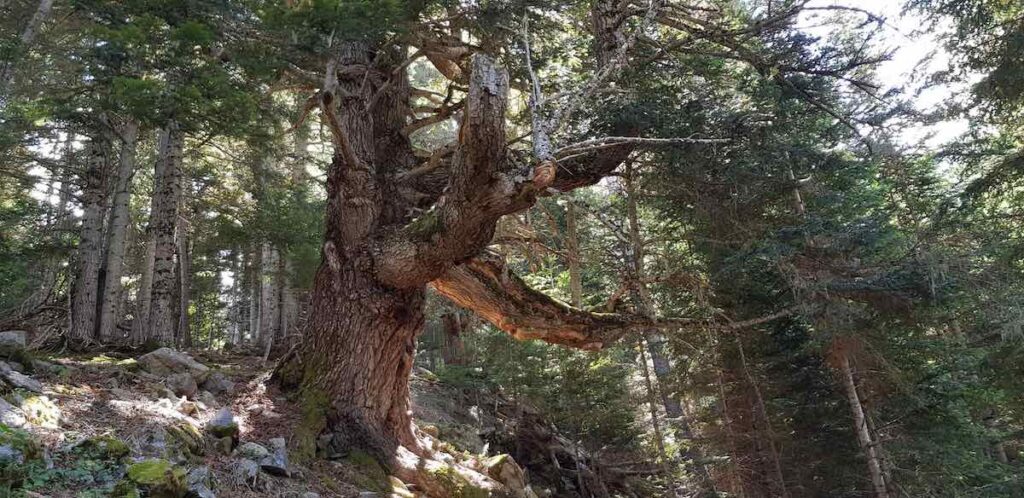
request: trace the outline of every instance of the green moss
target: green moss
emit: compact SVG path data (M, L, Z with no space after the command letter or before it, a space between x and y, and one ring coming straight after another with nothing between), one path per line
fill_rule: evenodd
M182 498L186 492L185 478L186 474L184 469L174 466L168 461L160 459L150 459L128 466L127 479L132 483L145 488L147 497L154 498Z
M206 441L201 432L194 426L186 422L180 422L166 427L166 429L172 443L184 456L197 456L206 454L206 449L205 445ZM236 428L237 433L237 424L233 424Z
M476 486L465 477L458 473L453 467L447 465L443 465L434 469L428 469L427 471L430 476L446 490L448 496L452 498L490 498L490 492Z
M42 447L36 442L28 432L19 429L8 427L7 425L0 423L0 446L8 446L20 452L24 456L25 460L30 460L41 459L43 455Z
M75 448L75 452L88 457L109 460L118 460L127 456L130 454L130 449L125 443L118 439L111 436L98 436L89 439L80 444Z
M308 462L315 458L317 447L317 439L326 427L326 412L328 405L328 398L321 390L313 388L304 388L301 393L299 403L301 410L302 418L293 435L293 439L295 446L294 457L298 463Z
M34 357L27 349L18 347L2 347L0 350L0 359L15 362L21 364L24 369L24 374L30 374L34 373L34 368L33 363Z
M133 483L126 480L122 480L115 486L110 495L111 498L140 498L140 494L137 486Z
M352 451L343 461L352 467L356 474L352 477L353 483L362 489L369 491L384 493L389 491L391 487L388 474L378 461L371 455L359 449Z
M425 241L430 240L433 235L437 233L443 228L441 219L436 210L430 210L411 222L406 229L414 238Z

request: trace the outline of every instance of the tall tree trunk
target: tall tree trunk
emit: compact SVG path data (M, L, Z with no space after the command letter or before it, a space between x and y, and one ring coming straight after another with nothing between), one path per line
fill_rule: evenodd
M264 242L261 247L260 296L260 324L259 337L260 345L266 348L279 337L281 320L280 313L280 281L279 254L276 248L268 242Z
M119 131L122 141L117 175L107 233L107 247L99 329L99 340L103 343L110 343L120 340L122 335L117 329L120 318L120 308L123 286L121 281L124 269L128 229L131 222L130 211L130 202L132 178L135 172L138 123L128 119Z
M154 246L153 274L149 320L149 338L161 345L171 345L174 341L174 331L177 324L178 303L174 301L175 291L175 258L176 246L175 237L182 186L182 151L184 143L184 135L175 122L171 122L161 131L158 161L162 162L163 173L160 183L154 187L154 202L158 209L152 213L150 221Z
M578 228L576 208L571 198L566 207L566 250L568 258L569 272L569 281L571 304L578 308L582 307L582 287L581 264L581 256L578 237Z
M775 486L778 490L779 496L785 498L790 496L783 471L780 452L777 445L775 432L758 382L748 364L741 336L738 332L732 331L744 374L755 396L756 406L757 411L764 425L764 431L768 444L769 455L772 463L772 470L775 475Z
M188 233L188 224L182 221L178 228L178 263L179 283L180 287L178 293L179 303L177 333L178 343L182 348L192 348L192 334L189 310L191 298L192 274L192 261L191 240Z
M865 456L875 498L888 498L889 494L881 462L877 455L876 449L857 390L853 372L848 355L844 352L840 354L839 361L841 381L849 403L853 421L855 433L860 447Z
M677 497L675 481L672 468L669 464L669 460L660 423L656 400L657 396L648 365L644 345L642 340L638 340L637 346L640 357L639 357L646 389L647 398L655 439L656 446L662 463L665 469L665 475L668 481L670 491L668 496Z
M70 341L76 346L87 346L95 340L97 328L99 281L102 262L104 210L106 195L105 181L109 171L109 152L110 144L106 135L102 134L90 141L87 150L86 166L83 177L82 204L82 223L78 251L78 266L72 299Z
M0 111L6 109L7 96L14 78L15 66L21 53L32 45L40 27L49 16L52 8L53 0L41 0L38 5L33 15L29 20L22 32L12 57L8 60L0 62Z
M248 266L246 273L248 280L248 332L245 341L247 344L254 345L258 344L258 337L260 326L260 274L259 257L257 245L253 244L248 253L249 257L247 258Z

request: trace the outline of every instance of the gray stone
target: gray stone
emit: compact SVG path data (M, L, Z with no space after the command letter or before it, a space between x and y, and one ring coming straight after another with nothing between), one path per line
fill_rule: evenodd
M382 495L376 492L370 491L362 491L359 495L358 494L359 498L380 498L383 496Z
M234 454L239 457L249 459L258 462L270 455L270 451L260 444L253 442L246 442L241 445L235 450Z
M232 476L237 484L242 484L250 486L254 485L260 470L259 464L251 460L242 458L236 461L232 471Z
M169 376L174 374L185 373L190 374L197 383L205 382L210 373L210 368L196 361L188 354L164 347L138 357L137 361L143 370L158 376Z
M235 388L235 383L230 380L221 372L213 371L202 385L202 388L214 395L218 395L226 393L231 393Z
M0 422L10 427L23 427L27 422L23 412L18 408L12 405L2 398L0 398Z
M228 407L224 407L208 422L206 429L218 438L223 437L236 437L239 431L238 424L233 414Z
M209 467L205 466L201 466L191 469L186 476L187 487L191 497L192 496L199 498L216 498L216 496L210 488L212 485L212 479Z
M17 349L25 348L27 343L27 332L19 330L10 330L8 331L0 332L0 348L19 348Z
M202 403L210 408L219 408L219 404L213 394L208 391L202 390L204 391L199 391L196 395L196 400Z
M28 376L13 370L5 362L0 365L0 375L12 388L19 388L38 393L43 393L43 386L39 381Z
M192 397L198 392L198 387L196 381L190 373L178 373L169 375L166 379L165 382L168 388L177 396Z
M305 492L300 495L301 498L320 498L321 495L317 493L313 492Z
M25 370L24 366L20 363L13 361L7 361L6 364L13 370L18 372L25 373Z
M24 463L24 456L22 452L9 445L0 445L0 462L6 463L13 462L16 464L20 464Z
M273 475L288 477L290 474L288 468L288 456L285 438L274 438L269 441L272 449L271 454L263 458L260 462L262 470Z

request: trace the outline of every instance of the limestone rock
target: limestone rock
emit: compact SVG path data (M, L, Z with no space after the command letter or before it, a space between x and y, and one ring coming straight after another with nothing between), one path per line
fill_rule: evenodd
M0 348L15 348L22 349L26 347L27 343L27 332L20 330L7 330L9 331L0 332Z
M1 423L10 427L21 427L28 423L23 412L18 408L12 405L2 398L0 398L0 423Z
M207 427L208 431L218 438L223 437L237 437L239 430L238 424L233 414L228 407L224 407L208 422Z
M259 462L263 460L265 457L270 456L270 451L260 444L253 442L245 442L235 450L234 454L239 457Z
M288 457L285 438L275 438L270 440L272 450L269 455L260 460L262 470L272 475L288 477L290 474L288 468Z
M15 370L5 362L0 362L0 375L7 384L14 388L19 388L38 393L43 393L43 386L39 381L21 373Z
M260 470L259 464L257 462L244 458L236 461L236 463L232 471L232 475L237 484L244 484L251 487L255 485L256 480Z
M187 488L190 496L198 498L217 498L211 489L212 483L211 473L209 467L205 466L200 466L189 471L186 477Z
M192 398L198 391L198 386L196 381L190 373L177 373L168 376L165 381L167 386L175 395L179 396Z
M226 393L231 393L235 388L235 383L230 380L221 372L213 371L202 384L202 389L214 395L218 395Z
M158 376L168 376L183 373L190 374L196 383L202 383L206 381L210 373L210 368L196 361L188 354L164 347L138 357L137 361L145 371Z

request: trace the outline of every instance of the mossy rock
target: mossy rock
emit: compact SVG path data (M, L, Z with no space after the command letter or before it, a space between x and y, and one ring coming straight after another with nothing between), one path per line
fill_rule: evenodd
M110 498L141 498L141 496L137 485L129 480L123 480L118 482L110 493Z
M8 427L7 425L0 423L0 446L8 446L21 453L26 461L31 460L43 459L43 447L27 432L20 429Z
M491 498L492 495L490 491L479 487L474 484L452 467L448 465L442 465L432 469L427 469L428 474L440 485L445 489L446 495L452 498Z
M0 347L0 360L8 361L18 363L22 366L24 371L20 373L27 374L34 374L34 367L33 363L34 357L27 349L20 347L6 346L8 347Z
M364 490L385 493L390 490L391 486L388 474L383 467L374 457L367 453L358 449L352 451L343 461L354 469L355 473L351 479L353 484Z
M201 456L206 454L206 440L203 434L194 426L186 422L180 422L166 427L167 433L169 437L169 443L173 445L183 456Z
M131 451L127 444L116 438L111 436L97 436L88 439L75 447L75 452L88 457L106 460L119 460L129 455Z
M389 485L390 485L391 498L415 498L415 496L403 481L394 476L388 476Z
M127 477L115 489L122 488L126 494L119 495L131 498L131 490L134 486L137 497L140 489L145 491L145 495L150 498L183 498L187 492L186 477L186 472L183 468L175 466L166 460L158 459L149 459L130 465L127 470Z

